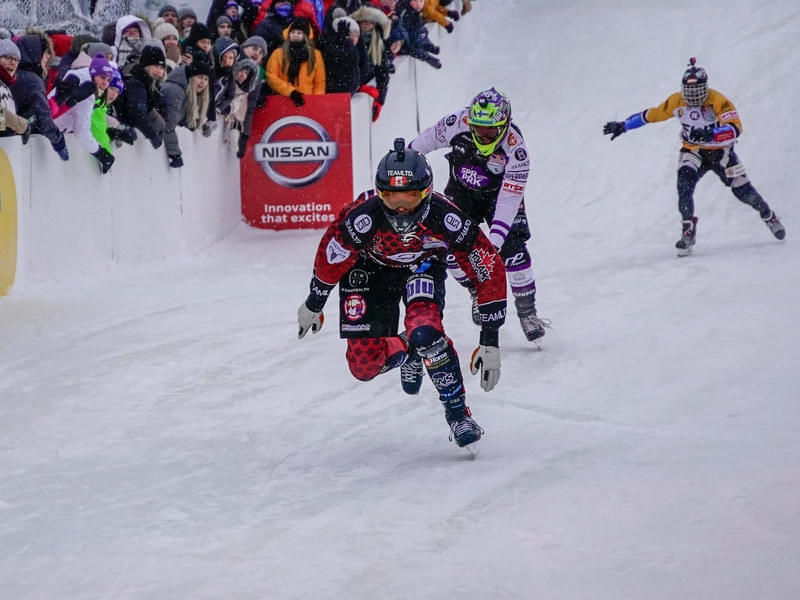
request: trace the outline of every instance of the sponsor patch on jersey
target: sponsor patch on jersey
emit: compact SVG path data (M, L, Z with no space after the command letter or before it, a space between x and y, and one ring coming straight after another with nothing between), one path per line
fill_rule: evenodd
M472 165L464 165L459 168L457 175L459 182L469 188L478 189L485 187L489 182L489 178L480 167Z
M742 176L746 174L745 168L743 164L739 163L739 164L734 165L725 169L725 175L730 179L734 179L734 178Z
M512 194L519 195L524 193L524 186L508 181L504 181L502 185L502 190Z
M507 142L509 147L513 147L518 144L518 139L514 133L510 132L507 137Z
M447 242L438 238L425 234L422 235L421 241L423 249L445 248L449 247L448 246Z
M720 115L719 120L722 122L738 119L738 112L734 110L735 111L728 111Z
M461 218L455 213L450 212L445 215L444 219L444 223L446 227L449 231L456 232L460 230L463 226L463 222Z
M369 275L367 271L360 269L355 269L350 272L348 279L349 286L353 288L361 288L367 285L369 279Z
M343 247L335 238L331 238L326 249L326 255L329 264L335 264L343 262L349 258L351 251Z
M445 121L446 125L451 127L456 124L457 120L458 120L457 115L453 114L447 117Z
M691 109L688 114L688 118L692 121L696 121L700 120L701 116L701 112L699 110L695 109Z
M412 263L426 253L419 250L419 252L404 252L387 255L386 254L386 258L395 262L404 263Z
M514 155L517 161L522 161L526 160L528 156L526 151L524 148L520 147L515 151Z
M468 255L470 263L478 278L482 282L490 279L494 266L493 256L486 250L480 248L476 248Z
M430 299L434 299L434 281L429 277L417 277L408 282L406 286L406 297L407 301L421 298Z
M365 214L360 216L356 218L354 222L354 226L355 230L362 234L366 233L371 230L373 222L371 217Z
M369 332L371 329L371 324L368 323L364 324L348 324L346 323L341 325L341 332Z
M363 296L359 294L351 294L344 299L344 313L346 318L350 321L356 321L361 319L365 316L367 309L367 303Z
M504 171L507 160L503 154L496 153L489 156L487 160L487 168L491 173L495 174L499 174Z

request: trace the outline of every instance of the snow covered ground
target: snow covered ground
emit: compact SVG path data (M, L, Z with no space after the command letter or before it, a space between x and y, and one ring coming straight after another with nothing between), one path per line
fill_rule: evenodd
M499 386L488 395L467 375L470 403L486 434L476 461L447 442L447 428L429 381L418 398L402 395L397 371L361 384L347 373L333 306L321 334L297 341L294 310L304 297L319 231L280 233L241 229L201 255L80 280L26 286L0 301L0 598L389 599L468 597L523 599L786 599L800 596L800 419L797 351L800 346L797 178L800 8L793 2L608 2L481 1L460 25L425 103L428 123L492 83L506 90L535 159L528 197L541 314L554 322L539 352L526 343L512 313L501 335L503 370ZM788 226L787 240L777 243L754 213L709 175L697 188L698 243L694 256L678 260L672 247L680 231L675 189L677 122L650 125L610 142L600 133L604 122L655 105L677 90L684 65L693 54L711 75L711 85L730 97L742 114L745 134L737 149L754 183ZM464 360L477 342L465 292L452 287L445 322Z

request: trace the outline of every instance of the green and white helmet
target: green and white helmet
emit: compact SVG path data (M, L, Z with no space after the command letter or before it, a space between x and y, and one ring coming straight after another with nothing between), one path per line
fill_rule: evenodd
M506 134L511 117L511 107L510 102L505 94L493 87L477 94L470 103L467 121L470 127L471 135L479 154L483 156L488 156L493 153Z

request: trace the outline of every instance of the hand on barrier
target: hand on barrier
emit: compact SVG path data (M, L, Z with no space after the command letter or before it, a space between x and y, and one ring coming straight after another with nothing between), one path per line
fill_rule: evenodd
M114 156L105 149L101 147L95 152L91 154L93 155L99 163L100 169L103 174L107 173L110 169L114 162Z
M500 352L498 347L481 345L474 350L470 362L470 370L473 375L477 375L480 370L480 384L482 389L487 392L492 390L499 381L501 364Z
M246 153L247 144L249 139L249 135L244 134L240 134L239 136L237 153L236 156L240 159L244 157Z
M162 145L163 139L162 135L157 133L152 136L149 140L151 144L154 149L158 149Z
M304 106L305 102L303 95L298 90L293 90L289 96L296 106L299 107Z
M372 122L377 121L377 118L378 120L383 105L377 100L376 99L373 103L372 108Z
M358 91L366 94L370 96L374 99L377 99L379 95L379 91L377 87L368 85L361 85L358 90Z
M137 138L137 134L133 128L121 127L119 128L107 128L107 133L111 139L131 145L133 145Z
M184 164L181 154L175 154L173 155L168 155L168 160L170 168L181 168Z
M324 321L324 316L323 312L314 312L307 308L305 302L303 302L298 309L298 339L302 339L308 332L310 329L315 335L322 328Z
M51 143L54 150L59 156L63 161L69 160L69 154L63 133L59 133L59 137L57 141Z
M448 22L448 23L445 27L445 29L449 35L450 34L453 33L454 29L454 23L452 22Z

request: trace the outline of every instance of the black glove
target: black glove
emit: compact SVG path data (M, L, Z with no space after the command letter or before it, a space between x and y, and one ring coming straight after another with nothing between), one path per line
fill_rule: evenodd
M172 168L179 168L184 165L181 154L175 154L173 155L168 155L169 166Z
M341 35L346 37L349 36L349 26L347 22L343 20L341 20L337 28L337 32Z
M303 95L297 90L293 90L289 96L296 106L299 107L304 106L305 102Z
M458 21L460 17L460 13L458 11L454 10L448 10L446 14L447 14L447 18L448 17L454 21Z
M59 138L54 142L50 142L54 150L59 156L63 161L69 160L69 154L63 133L59 132Z
M441 69L442 67L441 61L437 58L431 55L427 55L423 60L430 65L436 69Z
M31 133L31 128L30 123L29 123L26 129L21 135L21 140L23 145L27 144L29 140Z
M269 88L265 81L263 82L257 98L256 104L256 108L260 109L264 107L267 101L267 97L269 93Z
M714 125L710 125L705 127L692 127L689 134L689 141L697 143L705 143L712 142L714 138Z
M603 129L603 134L610 134L613 136L609 139L613 140L627 131L624 122L611 121L606 123Z
M150 138L150 142L153 148L156 149L160 148L162 144L163 139L161 134L156 133Z
M448 22L448 23L445 27L445 28L448 33L452 33L454 30L454 26L453 22Z
M113 164L115 159L113 155L103 148L101 146L97 151L92 154L98 161L100 165L101 171L104 174L108 172Z
M107 133L112 140L117 140L126 144L133 145L138 136L133 128L107 128Z
M236 156L240 159L244 157L246 152L247 143L249 138L249 136L245 134L240 134L238 142L238 148Z

